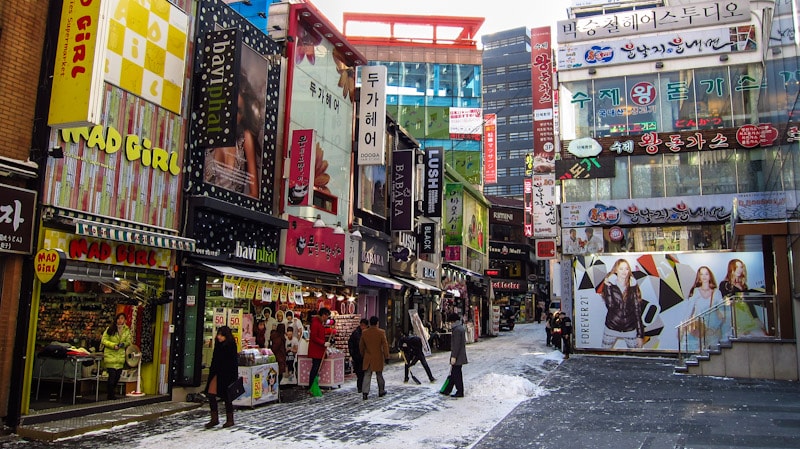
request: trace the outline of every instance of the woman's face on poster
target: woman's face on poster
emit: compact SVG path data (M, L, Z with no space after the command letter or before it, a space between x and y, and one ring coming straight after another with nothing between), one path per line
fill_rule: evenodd
M709 270L706 268L701 268L699 273L699 277L701 284L706 285L710 283L710 278L711 276Z
M630 274L630 268L627 262L623 261L617 267L616 274L619 280L623 280L623 279L627 280Z
M734 274L735 276L739 277L743 275L744 270L744 266L742 262L738 261L735 263Z

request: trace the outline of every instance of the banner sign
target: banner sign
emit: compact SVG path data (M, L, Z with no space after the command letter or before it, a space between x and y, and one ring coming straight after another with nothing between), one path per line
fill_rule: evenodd
M489 241L489 254L491 259L514 260L529 260L530 249L529 245L506 242L497 242Z
M62 8L53 75L48 120L48 126L55 128L93 125L101 123L101 114L103 99L103 75L104 51L108 37L109 22L107 18L110 1L92 0L63 2Z
M533 203L533 236L537 238L557 236L557 205L555 190L555 176L552 174L535 174L533 177L532 189Z
M557 40L559 44L650 33L690 28L696 29L701 27L749 21L750 17L749 2L744 0L723 0L647 9L640 9L611 14L557 21Z
M436 218L441 217L442 209L442 191L444 175L444 151L443 147L429 147L425 149L425 162L423 193L423 216L431 218Z
M524 203L524 235L527 237L533 237L533 224L532 220L533 208L533 182L532 178L525 178L524 181L523 197Z
M558 47L558 70L568 70L592 67L603 67L612 65L659 60L741 52L753 52L757 50L756 29L754 25L699 30L685 30L678 33L665 33L657 35L640 35L622 39L597 43L562 45Z
M357 162L359 166L370 165L385 165L386 157L385 151L386 131L386 99L387 67L382 65L361 67L360 115L358 124L359 128L358 143L358 157Z
M533 106L533 124L534 138L533 145L534 153L533 168L535 173L550 173L554 171L555 151L555 146L553 80L553 71L550 26L531 29L531 63Z
M409 231L413 230L414 213L413 178L415 170L414 157L414 151L395 151L393 154L393 160L391 178L391 204L390 208L391 214L391 230L396 231L405 230Z
M8 253L31 254L33 246L33 231L36 220L35 215L37 200L37 192L6 185L0 183L0 253Z
M601 149L600 155L626 156L631 155L649 155L679 153L721 149L728 150L738 149L745 150L760 147L769 147L777 145L784 145L800 142L800 124L794 123L774 125L770 123L754 124L747 124L734 128L729 128L675 132L648 132L637 136L613 137L599 137L595 139ZM568 152L571 141L564 141L562 145L561 155L567 160L575 157Z
M555 166L555 175L558 180L611 178L615 177L615 157L587 157L589 158L571 159L561 159L556 161Z
M573 264L575 327L576 348L609 351L621 350L674 352L679 348L677 325L721 303L724 297L742 291L764 293L765 287L764 253L758 252L715 252L703 251L696 253L626 253L622 255L594 256L577 256ZM761 324L768 311L758 303L746 306L741 309L736 308L737 335L766 336ZM718 329L718 335L730 335L731 320L711 314L705 322L707 330ZM615 299L621 290L622 285L631 297L642 298L628 310L635 310L635 314L622 318L624 304ZM699 350L698 337L689 334L682 349ZM613 323L614 329L607 328L607 323Z
M311 178L313 138L313 129L306 129L304 130L293 130L291 140L291 161L289 165L289 183L287 195L289 205L304 206L309 204L309 193L313 181Z
M445 187L445 194L446 208L444 216L444 244L448 246L458 246L463 244L463 219L464 204L463 200L464 192L464 186L458 183L448 183Z
M436 223L421 223L419 226L419 254L436 254Z
M659 198L648 198L567 203L561 205L562 227L608 226L619 225L656 224L671 224L727 221L731 218L734 202L737 204L737 212L739 219L744 221L761 220L783 220L791 216L798 203L797 198L793 192L750 192L746 193Z
M485 114L484 119L484 184L493 184L497 183L497 114Z
M203 147L214 147L235 146L237 131L238 96L240 73L241 49L241 34L235 29L208 32L205 37L206 49L195 74L194 99L193 108L199 122L204 125L197 127L196 144Z
M457 139L480 140L483 127L483 117L481 108L461 108L451 107L449 110L449 129L450 139Z
M345 234L335 234L333 229L329 227L315 228L312 222L301 218L289 215L289 226L286 232L286 246L282 252L283 258L282 265L335 274L342 274L342 268L344 261L344 244Z

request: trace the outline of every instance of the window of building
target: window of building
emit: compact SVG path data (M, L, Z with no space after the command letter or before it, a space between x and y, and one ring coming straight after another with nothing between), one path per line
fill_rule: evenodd
M649 156L650 155L630 156L631 172L631 194L632 198L657 198L664 197L664 171L662 157L661 155Z
M702 186L702 194L706 195L715 194L737 193L736 164L736 151L728 150L711 150L697 153L701 170Z
M666 185L666 196L701 195L700 182L700 153L680 153L678 154L667 154L663 155Z
M522 115L513 115L508 117L509 124L518 124L531 123L533 122L532 115L533 114L524 114Z

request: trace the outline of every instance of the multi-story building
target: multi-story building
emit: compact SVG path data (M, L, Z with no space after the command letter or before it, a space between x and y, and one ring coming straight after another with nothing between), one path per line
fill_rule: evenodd
M484 269L488 268L487 236L488 232L487 211L488 203L480 192L483 177L481 147L483 120L481 112L481 52L477 49L474 37L484 18L345 13L343 23L344 36L368 59L370 65L387 67L387 113L411 136L418 142L426 161L435 155L438 167L444 175L443 190L445 203L449 201L461 208L457 214L443 206L438 217L418 210L414 229L430 229L431 221L446 220L440 225L445 234L441 275L431 276L440 259L436 253L426 254L414 270L409 271L407 264L393 264L392 273L405 281L416 278L424 281L417 293L438 293L424 288L425 282L445 289L445 311L455 310L478 321L478 316L486 316ZM358 30L364 23L388 25L389 35L359 35ZM412 233L394 232L392 247L402 247ZM432 323L441 322L441 316L427 316ZM419 199L420 205L428 201L427 195ZM415 29L413 33L403 34L407 29ZM405 306L397 305L399 313Z
M578 349L673 351L699 350L697 335L677 329L684 320L711 320L710 309L722 313L721 298L737 290L752 298L737 319L751 322L729 331L741 339L758 335L773 343L768 361L739 360L742 369L728 374L737 376L797 378L797 350L773 342L795 338L794 306L795 242L798 170L796 116L798 49L794 36L795 2L728 1L584 2L570 10L570 19L559 22L557 57L561 150L557 168L562 165L561 246L564 257L574 261L573 277L561 287L569 293L581 321L576 320L576 345ZM616 311L599 299L621 278L619 289L638 289L643 300L636 305L640 317L622 325L614 322Z
M31 3L24 1L11 0L0 3L0 51L9 62L0 73L0 95L4 100L0 112L0 118L5 125L7 142L0 150L0 244L0 416L5 424L14 426L19 416L19 404L22 387L23 366L13 363L15 346L24 345L29 303L25 298L30 295L29 290L32 274L30 255L34 249L39 165L46 156L47 140L35 132L35 127L41 126L41 118L37 119L36 110L39 70L31 69L40 66L43 52L42 44L47 29L48 2Z
M523 196L523 179L531 176L530 168L526 167L526 157L533 154L533 126L530 33L528 28L520 27L482 36L483 52L482 56L483 72L483 102L484 114L496 114L497 183L485 184L483 191L487 195L517 198L521 200Z

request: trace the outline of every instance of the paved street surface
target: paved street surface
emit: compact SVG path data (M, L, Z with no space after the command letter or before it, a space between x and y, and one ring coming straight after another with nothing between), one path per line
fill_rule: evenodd
M545 346L543 324L518 325L515 330L467 346L470 363L464 367L466 398L454 399L438 394L438 388L448 371L448 353L438 353L428 359L438 381L431 385L419 365L413 371L423 384L403 383L403 364L391 364L385 372L388 395L377 399L374 379L370 400L362 401L351 380L338 389L326 391L322 398L311 398L298 390L285 392L284 402L236 411L236 426L226 429L203 430L203 423L207 421L207 407L162 418L156 421L133 424L51 443L24 441L10 437L0 441L2 448L198 448L371 448L390 449L433 448L438 449L461 448L489 449L506 448L800 448L800 385L791 382L751 381L673 375L674 359L577 355L562 362L560 354Z

